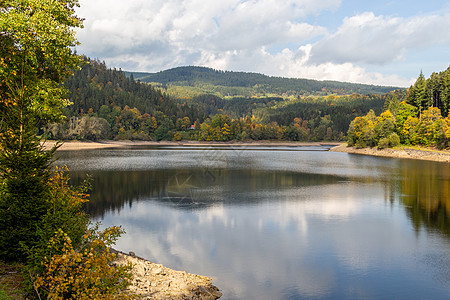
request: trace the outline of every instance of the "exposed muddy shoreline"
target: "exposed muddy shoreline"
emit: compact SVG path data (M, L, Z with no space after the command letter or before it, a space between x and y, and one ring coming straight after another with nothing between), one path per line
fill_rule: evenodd
M432 161L443 162L450 162L450 151L446 150L429 149L425 148L418 149L410 147L397 147L393 149L389 148L385 149L370 148L366 148L358 149L354 147L348 147L345 143L338 146L331 148L330 151L337 152L342 152L354 154L369 155L383 157L401 158L408 159L412 159Z
M106 141L92 142L72 141L64 142L58 151L90 150L110 148L118 148L138 146L244 146L262 146L266 147L291 146L293 147L298 146L321 146L325 145L334 146L341 144L336 142L311 142L267 141L252 141L238 142L234 141L226 142L217 142L195 141L151 141L111 141ZM57 141L48 141L44 144L47 149L50 149Z

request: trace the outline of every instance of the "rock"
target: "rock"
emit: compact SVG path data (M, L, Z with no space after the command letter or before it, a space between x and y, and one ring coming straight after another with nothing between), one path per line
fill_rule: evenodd
M154 270L153 269L152 274L157 275L165 275L165 273L163 269L162 268L158 268Z
M224 294L219 291L213 291L212 294L217 299L223 296L223 295Z
M133 263L133 279L132 284L129 288L130 291L138 295L138 299L208 299L217 299L222 297L222 293L211 283L212 279L204 276L186 273L185 271L176 271L138 257L132 252L128 255L118 251L116 263L121 264Z
M141 264L136 264L134 267L134 271L137 276L140 277L144 277L146 274L144 266Z

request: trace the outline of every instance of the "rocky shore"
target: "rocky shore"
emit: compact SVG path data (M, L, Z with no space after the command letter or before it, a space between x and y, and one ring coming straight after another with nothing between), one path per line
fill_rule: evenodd
M176 271L171 269L136 256L133 252L127 254L117 251L117 264L125 264L131 262L133 265L133 279L132 284L129 288L130 291L138 295L139 299L203 299L207 300L220 298L222 295L218 288L212 285L212 279L208 277L197 275L187 273L183 271Z
M345 144L341 144L341 145L331 148L330 151L337 152L343 152L355 154L369 155L376 156L385 157L400 158L413 159L433 161L442 162L450 162L450 151L446 150L440 150L421 148L423 149L418 149L406 147L398 147L393 149L389 148L384 149L370 148L366 148L358 149L354 147L349 147Z

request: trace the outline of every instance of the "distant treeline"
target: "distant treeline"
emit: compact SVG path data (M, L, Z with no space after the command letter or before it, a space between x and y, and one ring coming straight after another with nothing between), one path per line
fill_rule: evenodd
M410 89L405 101L401 101L396 97L388 98L383 108L383 113L377 117L375 112L371 111L365 116L356 118L351 122L348 134L348 142L350 146L363 147L372 147L376 146L379 148L394 147L400 144L409 145L415 145L432 146L440 148L448 148L450 137L450 119L449 115L450 101L450 67L446 70L439 73L433 73L429 79L425 79L422 72L414 85Z
M134 74L136 79L146 82L157 82L163 84L172 84L186 86L194 86L204 84L210 84L215 86L236 87L254 87L263 90L267 93L276 93L280 94L287 93L315 94L322 93L333 93L343 95L357 93L361 94L372 93L383 94L394 90L397 88L332 81L322 81L306 79L302 79L278 77L272 77L257 73L225 71L215 70L210 68L194 66L187 66L183 67L179 67L155 73L127 73Z
M173 140L186 139L219 141L253 139L279 139L305 141L340 140L345 137L351 120L358 116L365 115L371 108L377 113L381 113L386 100L395 97L402 99L406 97L406 93L403 89L386 94L361 94L320 96L315 95L292 97L288 99L277 97L239 97L226 99L210 94L205 94L187 98L182 95L169 95L160 87L156 88L133 78L132 73L128 78L122 70L108 69L103 62L86 58L84 67L64 83L69 91L69 99L74 103L66 109L67 122L49 125L46 132L49 138L91 140L108 139L155 140Z

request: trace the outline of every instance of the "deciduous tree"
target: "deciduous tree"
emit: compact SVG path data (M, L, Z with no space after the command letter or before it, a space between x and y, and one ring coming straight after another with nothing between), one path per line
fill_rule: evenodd
M1 187L0 210L0 254L4 259L23 260L27 254L25 250L33 247L37 242L35 238L36 229L48 208L49 188L47 184L50 176L49 166L55 148L49 151L44 150L40 143L40 139L35 135L39 126L51 122L57 122L63 118L61 109L70 103L65 97L67 91L60 85L80 63L79 58L70 49L77 44L73 29L82 26L82 20L74 15L74 7L78 5L77 0L56 1L52 0L5 0L0 2L0 112L1 116L0 129L0 167Z

